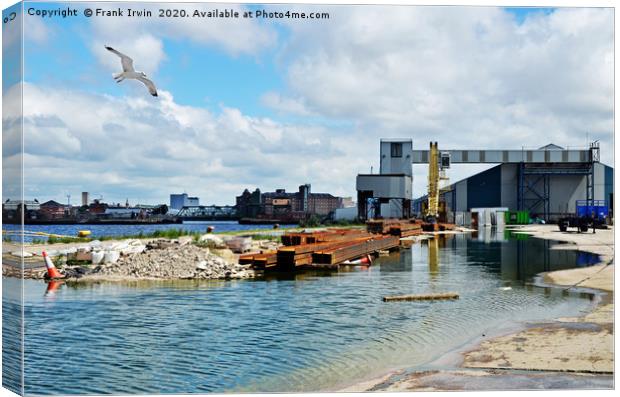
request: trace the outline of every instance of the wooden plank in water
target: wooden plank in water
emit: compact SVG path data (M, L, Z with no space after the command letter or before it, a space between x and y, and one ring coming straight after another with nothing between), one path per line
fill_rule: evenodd
M422 294L412 295L386 296L382 298L384 302L395 301L407 301L430 300L444 300L459 299L459 294L457 293L451 292L449 293Z

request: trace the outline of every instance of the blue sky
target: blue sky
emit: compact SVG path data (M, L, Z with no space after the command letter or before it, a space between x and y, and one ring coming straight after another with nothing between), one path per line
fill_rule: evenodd
M419 7L272 5L264 8L331 12L329 21L262 20L258 21L184 21L154 18L143 20L99 18L26 18L25 67L26 195L43 199L61 199L68 193L77 198L82 190L101 193L107 201L165 203L169 193L183 191L202 197L203 203L230 204L243 189L296 189L299 184L312 183L313 190L354 197L356 174L378 168L378 141L386 137L414 138L414 145L426 148L428 140L438 140L445 149L535 147L551 142L564 146L585 145L585 135L610 143L613 137L613 11L604 9L499 8L487 7ZM120 71L120 60L102 48L105 43L135 58L135 69L144 71L156 82L161 96L153 99L137 81L114 82L111 74ZM415 167L414 195L423 194L426 169ZM485 167L451 169L451 180L460 179ZM56 9L60 3L27 3L25 8ZM604 162L613 163L613 153L602 153ZM211 11L215 6L203 4L189 6ZM10 84L3 85L4 96L12 96Z
M280 91L286 89L285 73L286 65L278 65L275 60L278 52L278 44L256 55L230 55L220 48L200 46L187 40L172 40L163 38L167 59L162 62L158 76L161 84L174 93L176 101L181 104L201 106L216 110L221 102L233 105L249 115L275 117L273 110L260 104L260 97L267 91ZM79 17L75 18L45 20L45 24L53 30L53 40L40 45L26 40L25 55L25 80L33 83L62 84L72 83L75 76L88 74L90 70L98 68L97 60L88 47L90 19ZM553 12L554 8L518 7L504 9L514 15L518 23L522 23L530 14L548 14ZM99 92L115 96L124 95L124 91L118 89L111 78L96 87ZM26 3L26 9L31 7L40 10L58 8L60 3L32 3ZM278 43L287 42L288 29L281 25L272 25L278 36ZM201 86L209 89L196 88L196 78L200 78ZM260 7L256 5L247 8L256 10ZM139 62L134 65L139 69Z
M275 54L275 49L269 49L256 56L242 54L231 56L218 47L206 47L195 44L186 39L163 39L167 57L161 64L161 68L156 75L161 85L173 93L179 104L203 106L216 110L220 103L233 104L249 114L258 116L268 114L269 110L259 104L260 97L265 91L284 88L285 83L272 60ZM70 84L75 82L75 76L83 76L100 67L97 60L88 47L91 21L86 18L55 19L44 22L53 30L53 41L42 43L26 42L25 80L35 83L58 84ZM110 77L94 87L98 92L120 97L125 94ZM26 7L32 7L40 10L58 8L56 3L27 3ZM284 29L278 27L278 34L285 35ZM137 60L134 65L139 70L140 64ZM201 86L206 89L197 88L197 79Z

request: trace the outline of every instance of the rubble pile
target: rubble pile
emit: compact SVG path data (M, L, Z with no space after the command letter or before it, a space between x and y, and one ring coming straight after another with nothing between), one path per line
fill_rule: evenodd
M254 271L247 265L239 265L237 257L227 245L227 240L214 236L206 236L195 242L191 236L183 236L173 240L160 238L148 241L132 240L109 242L94 241L77 246L55 250L48 250L48 254L53 257L54 264L66 279L108 279L112 280L133 279L244 279L256 277ZM37 253L23 260L36 266L27 265L22 274L21 266L3 266L3 276L38 279L46 278L47 271L42 265L41 255ZM20 260L15 256L16 263Z
M228 262L219 256L212 254L209 249L190 244L182 245L173 241L159 241L147 244L144 252L122 256L115 262L103 263L94 268L90 274L102 276L106 275L133 278L187 279L241 279L254 277L254 272L247 266Z

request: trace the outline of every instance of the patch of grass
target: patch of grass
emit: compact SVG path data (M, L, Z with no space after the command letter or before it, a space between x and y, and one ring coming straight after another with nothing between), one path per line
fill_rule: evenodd
M313 214L311 216L304 220L300 220L299 225L301 227L317 227L321 225L321 221L319 217L317 215Z
M183 236L199 236L204 233L194 231L190 231L182 229L168 229L166 230L158 230L150 234L149 237L159 238L160 237L171 239L174 239Z
M52 236L48 237L47 242L49 244L83 242L89 242L95 240L105 241L110 240L140 239L147 238L160 238L175 239L182 236L193 236L196 241L200 236L207 232L191 231L180 229L169 229L167 230L157 230L151 233L145 233L141 232L137 234L127 235L116 235L93 237L88 238L72 237L68 236L64 237L56 237Z
M276 241L280 240L280 236L265 234L252 234L250 237L254 240L261 240Z
M66 261L66 265L71 266L75 266L88 267L92 265L92 263L91 261L79 260L75 260L69 259Z
M68 237L59 237L50 236L47 240L47 244L71 243L80 242L89 242L93 240L90 238Z

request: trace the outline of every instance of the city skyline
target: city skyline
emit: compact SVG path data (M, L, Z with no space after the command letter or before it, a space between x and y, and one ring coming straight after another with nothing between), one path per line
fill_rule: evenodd
M200 20L86 18L44 19L29 15L24 46L24 83L5 81L3 92L9 110L17 105L15 94L24 88L25 197L45 201L92 191L115 203L130 200L156 204L172 192L190 191L208 204L230 205L239 192L258 187L266 191L311 182L314 190L341 196L355 196L355 175L379 169L379 139L391 137L412 138L416 149L426 149L431 139L445 149L515 149L555 143L561 146L586 146L589 139L602 141L601 161L613 166L613 127L613 9L598 8L533 8L291 5L286 9L329 12L329 19L309 21L271 20ZM137 82L115 83L110 74L118 72L118 60L104 49L107 44L135 58L137 70L144 70L158 85L160 98L149 98ZM426 167L414 166L413 197L426 192ZM482 166L456 166L448 172L452 182L490 167ZM5 166L13 165L17 142L3 141ZM234 10L279 9L283 5L226 5ZM57 7L57 3L31 3L37 9ZM197 4L190 7L208 12L214 5ZM156 4L140 4L140 8L157 8ZM82 12L86 4L70 4ZM3 119L6 128L12 128L11 120Z

